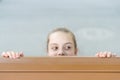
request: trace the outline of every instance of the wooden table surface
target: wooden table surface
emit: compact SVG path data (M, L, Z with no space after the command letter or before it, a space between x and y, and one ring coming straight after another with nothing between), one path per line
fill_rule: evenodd
M26 79L33 80L103 80L101 79L108 80L120 80L120 57L110 58L105 58L87 57L23 57L25 58L17 59L12 59L0 58L0 80L28 80Z

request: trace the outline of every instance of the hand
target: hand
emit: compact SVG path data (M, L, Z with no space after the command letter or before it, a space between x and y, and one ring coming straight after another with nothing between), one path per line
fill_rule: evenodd
M98 52L96 53L96 57L106 58L115 57L116 57L115 53L104 51L106 52Z
M8 52L4 52L0 55L5 58L16 59L24 56L23 53L24 52L19 52L7 51Z

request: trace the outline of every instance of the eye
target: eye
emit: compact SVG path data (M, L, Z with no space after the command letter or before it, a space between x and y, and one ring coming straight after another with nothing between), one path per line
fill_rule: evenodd
M71 48L71 46L65 46L65 50L70 50Z
M57 51L58 49L57 45L56 47L55 45L53 48L52 46L52 50Z

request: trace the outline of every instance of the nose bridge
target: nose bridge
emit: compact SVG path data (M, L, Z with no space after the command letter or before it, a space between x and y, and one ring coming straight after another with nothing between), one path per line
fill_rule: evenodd
M59 48L58 53L58 55L63 55L64 53L63 48Z

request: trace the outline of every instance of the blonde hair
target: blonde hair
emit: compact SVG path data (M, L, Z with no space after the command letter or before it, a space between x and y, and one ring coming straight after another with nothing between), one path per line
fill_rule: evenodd
M70 33L73 39L75 50L77 47L77 45L75 35L73 34L74 33L69 30L65 28L57 28L55 29L48 34L47 41L47 52L48 50L49 38L52 33L59 32L60 31L61 32Z

